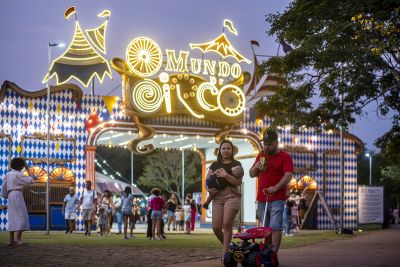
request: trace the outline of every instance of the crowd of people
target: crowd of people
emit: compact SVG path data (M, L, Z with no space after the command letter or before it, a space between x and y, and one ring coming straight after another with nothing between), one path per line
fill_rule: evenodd
M143 222L147 216L147 238L151 240L162 240L166 238L165 231L165 223L168 230L176 231L184 230L187 235L194 230L196 217L199 207L191 194L187 194L185 198L180 201L176 193L172 193L168 198L157 188L153 189L147 203L147 207L139 206L132 194L131 187L127 186L115 199L110 191L106 190L98 197L96 192L92 188L91 181L86 181L86 187L78 198L73 187L69 189L69 194L65 196L62 210L65 216L66 224L66 234L74 231L79 209L84 223L85 235L90 236L93 222L97 219L99 230L101 236L110 234L115 216L118 224L118 233L122 234L123 223L123 239L135 238L133 231L138 220ZM262 141L264 149L258 154L254 163L249 170L250 177L257 177L258 181L257 204L257 211L260 224L272 228L272 248L277 255L281 241L283 227L285 223L286 234L290 235L291 222L296 230L300 224L298 205L303 196L291 196L287 201L287 186L291 178L293 170L293 162L291 156L278 148L278 137L276 131L268 130L263 135ZM212 227L215 235L222 245L222 262L232 239L233 222L240 208L242 196L237 187L241 185L244 173L241 163L234 158L236 147L228 140L223 140L219 147L216 161L211 164L207 173L205 188L209 192L209 196L202 206L206 210L212 203ZM10 245L23 243L21 235L23 231L29 230L28 215L21 191L23 186L34 181L31 177L23 175L22 171L23 167L29 172L29 168L24 160L20 158L14 158L11 163L12 170L6 175L2 190L2 197L8 198L9 216Z
M64 202L62 208L66 223L66 233L72 233L75 229L76 221L80 210L84 223L85 235L90 236L93 223L97 222L98 231L101 236L110 235L113 223L115 218L117 224L118 234L123 234L123 239L135 238L133 231L136 227L136 222L147 223L147 238L151 240L161 240L166 238L164 228L166 223L168 231L184 231L188 234L195 229L195 218L199 208L191 193L187 194L183 204L182 205L176 192L171 193L168 201L165 194L161 194L161 190L155 187L151 192L151 196L145 201L138 201L132 194L131 187L127 186L123 192L117 193L115 198L110 190L105 190L100 196L93 190L91 182L88 180L80 198L76 195L73 187L69 188L69 193L64 198Z

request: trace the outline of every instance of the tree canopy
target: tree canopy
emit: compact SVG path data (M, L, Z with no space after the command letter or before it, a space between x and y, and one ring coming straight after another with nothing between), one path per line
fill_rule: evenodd
M147 187L157 187L168 192L168 193L177 192L179 197L181 197L182 169L182 160L181 151L175 150L165 151L161 150L157 150L151 154L146 156L143 163L144 164L143 173L137 181L139 185ZM185 172L185 191L193 185L197 183L201 182L201 163L200 158L195 152L189 151L185 151L185 164L184 168Z
M375 0L355 1L350 0L332 1L294 0L283 13L268 14L265 19L271 26L267 34L276 36L278 40L286 40L294 49L283 56L271 58L262 64L263 72L276 73L288 80L277 92L266 101L262 100L256 103L255 110L258 117L268 116L274 119L273 126L293 125L295 129L301 126L316 127L323 125L336 128L342 122L346 126L354 122L357 115L366 115L362 108L374 101L378 107L377 112L379 116L392 115L393 125L399 125L400 97L400 55L399 51L400 33L400 1L379 1Z

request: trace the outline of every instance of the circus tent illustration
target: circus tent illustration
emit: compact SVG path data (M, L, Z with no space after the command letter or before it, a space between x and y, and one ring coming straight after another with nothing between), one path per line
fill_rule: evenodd
M57 85L66 83L73 78L78 81L86 87L87 87L95 76L102 82L107 74L111 79L112 77L111 69L108 61L94 48L97 48L101 53L105 54L105 35L110 11L106 10L97 16L102 17L106 17L106 21L98 27L94 29L86 30L87 37L85 36L77 19L75 7L69 7L64 15L67 20L72 14L75 14L75 30L72 40L67 49L63 54L53 61L50 68L43 81L43 83L49 80L54 76L56 77L56 81Z
M211 52L215 52L222 56L224 59L228 57L232 57L239 62L243 61L250 65L251 61L247 59L243 56L234 48L225 34L223 33L211 41L199 44L190 44L191 49L200 49L203 53ZM233 23L229 20L225 20L224 25L230 32L236 35L237 33L236 29L233 27Z

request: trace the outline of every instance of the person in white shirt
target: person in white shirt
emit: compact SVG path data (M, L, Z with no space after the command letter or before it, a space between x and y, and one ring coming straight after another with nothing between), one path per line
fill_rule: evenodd
M11 165L12 170L7 173L4 177L1 192L1 197L7 199L8 219L9 245L19 245L24 244L22 238L22 232L25 231L30 230L29 219L26 205L24 201L22 189L24 185L33 183L35 179L32 174L25 160L21 158L12 158ZM24 168L28 172L29 176L25 176L22 172ZM16 232L16 239L14 239L14 232Z
M184 220L186 228L185 234L190 234L191 228L190 229L191 217L191 210L190 199L186 199L185 201L185 205L183 205L184 215L185 213Z
M183 230L183 219L182 221L183 210L181 206L179 205L178 204L175 215L176 219L176 223L175 228L180 231Z
M80 205L82 208L82 216L84 221L85 227L85 235L91 236L90 230L92 225L93 215L95 212L96 205L97 201L97 195L95 191L91 189L91 181L87 181L86 184L86 189L84 190L80 199Z
M71 234L75 228L75 222L77 217L77 213L76 212L79 208L79 199L77 195L76 196L74 187L70 187L69 190L69 194L67 194L64 198L64 200L62 208L62 213L64 214L66 222L66 233L70 233Z

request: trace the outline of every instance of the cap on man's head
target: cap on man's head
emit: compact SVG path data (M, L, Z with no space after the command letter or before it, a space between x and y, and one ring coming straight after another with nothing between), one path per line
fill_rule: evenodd
M272 130L267 130L263 135L263 139L260 141L264 141L262 142L269 144L273 142L274 141L278 141L278 135L276 131Z

